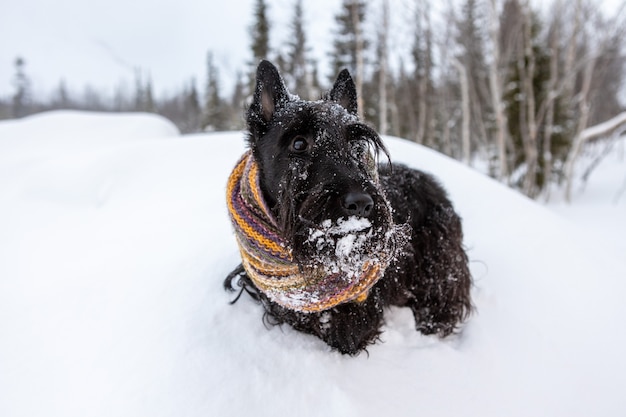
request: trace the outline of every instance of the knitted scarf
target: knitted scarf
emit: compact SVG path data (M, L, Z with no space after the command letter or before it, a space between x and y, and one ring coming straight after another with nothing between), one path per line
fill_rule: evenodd
M258 166L249 150L237 164L229 178L227 188L227 205L238 243L244 269L258 289L268 296L270 300L288 309L303 312L319 312L349 301L361 302L365 300L371 287L380 279L389 263L389 259L368 259L361 264L361 271L352 271L349 275L339 270L330 272L324 267L304 268L293 262L292 251L289 244L283 237L272 214L264 201L259 184L259 173Z

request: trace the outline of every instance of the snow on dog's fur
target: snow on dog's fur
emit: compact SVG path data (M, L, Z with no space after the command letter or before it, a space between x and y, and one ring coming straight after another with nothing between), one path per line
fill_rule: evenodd
M356 354L378 339L383 321L384 308L390 305L405 306L412 310L418 331L444 337L454 332L471 311L470 289L472 282L464 249L461 222L444 190L431 175L396 164L384 163L376 165L379 154L388 154L377 133L357 118L356 89L346 69L340 73L332 89L320 101L304 101L288 92L276 68L265 60L258 67L255 95L247 112L248 142L259 189L249 201L251 212L266 212L260 222L269 226L245 233L235 205L228 206L234 223L244 262L226 278L225 287L234 291L235 283L263 304L267 320L275 324L288 324L301 331L315 335L342 353ZM319 291L298 292L306 309L283 301L280 295L281 276L259 275L253 265L268 261L263 252L254 252L259 246L254 237L275 239L276 247L284 249L281 260L290 260L284 266L305 282L319 280L323 283ZM323 296L333 300L332 304L316 304ZM359 287L364 276L372 282ZM262 287L270 280L276 288ZM228 190L238 191L234 183Z

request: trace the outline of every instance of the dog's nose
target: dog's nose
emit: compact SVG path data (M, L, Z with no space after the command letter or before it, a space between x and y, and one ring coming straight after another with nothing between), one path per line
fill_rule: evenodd
M374 202L371 196L364 192L349 192L341 199L342 207L345 213L349 215L353 215L363 217L369 217L374 207Z

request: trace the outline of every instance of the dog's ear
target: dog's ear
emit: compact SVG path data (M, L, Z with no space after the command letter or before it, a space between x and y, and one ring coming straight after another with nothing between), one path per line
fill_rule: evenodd
M338 75L333 87L327 95L327 99L336 102L346 109L350 114L356 115L358 110L357 105L357 96L355 84L348 70L344 68Z
M249 109L248 116L249 123L252 121L250 116L257 121L261 121L266 123L270 121L274 113L279 107L283 106L288 99L289 94L285 85L276 67L268 61L264 60L258 66L256 76L256 85L252 103Z

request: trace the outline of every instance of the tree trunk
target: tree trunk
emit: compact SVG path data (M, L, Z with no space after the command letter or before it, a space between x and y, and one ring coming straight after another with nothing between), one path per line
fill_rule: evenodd
M525 194L531 197L535 197L538 188L536 179L538 156L537 135L536 108L533 82L535 74L535 58L532 43L532 36L531 32L532 20L530 5L528 0L526 0L523 6L524 29L523 38L523 43L524 47L521 56L521 61L523 68L521 68L522 82L523 84L522 89L525 99L525 112L520 112L525 115L524 125L525 141L524 145L526 165L527 170L524 180L523 189Z
M578 34L580 30L580 25L582 10L582 0L576 0L574 20L567 47L564 66L564 74L574 74L577 72L574 68L576 60L576 54ZM563 95L564 103L573 103L575 76L564 76Z
M583 76L583 83L579 95L579 108L578 123L572 146L565 163L566 189L566 200L571 202L571 188L573 180L573 168L574 162L581 150L583 142L589 139L589 133L583 135L586 129L588 123L590 106L589 100L589 92L595 63L595 59L590 59L585 69Z
M389 13L389 0L383 0L382 25L382 29L380 35L380 51L379 88L379 132L383 135L387 134L388 128L387 105L388 107L387 92L388 52Z
M356 68L355 81L357 96L358 115L359 119L363 120L364 116L363 85L364 67L364 61L363 52L364 46L362 28L361 22L359 16L358 0L353 0L352 5L352 17L355 34L355 42Z
M555 14L553 24L553 31L550 40L550 74L547 89L548 91L546 101L543 105L547 106L546 115L545 127L543 135L543 142L542 153L544 178L547 184L551 181L552 173L552 136L554 129L554 119L556 91L558 72L559 41L561 22L562 1L558 0L555 9ZM545 194L546 200L550 198L550 187L548 186Z
M491 0L490 31L490 36L493 50L491 62L489 68L489 81L491 93L492 105L494 110L496 125L496 143L498 151L499 169L498 178L503 182L508 175L508 166L506 156L506 136L507 122L502 101L501 84L501 80L499 70L500 56L498 36L499 29L498 26L498 16L496 0Z
M470 114L469 91L468 78L466 69L458 59L453 58L452 61L459 73L459 78L461 87L462 101L462 161L468 166L470 162Z

